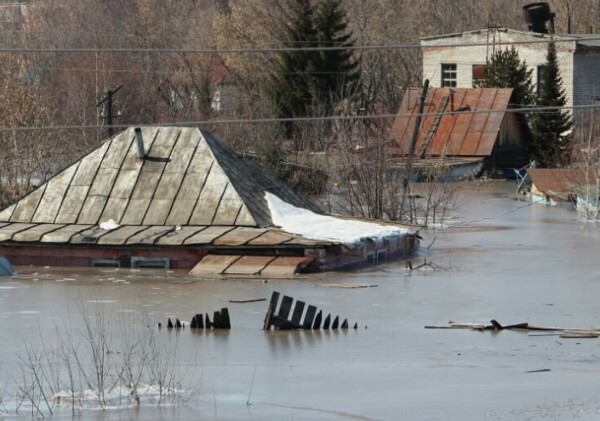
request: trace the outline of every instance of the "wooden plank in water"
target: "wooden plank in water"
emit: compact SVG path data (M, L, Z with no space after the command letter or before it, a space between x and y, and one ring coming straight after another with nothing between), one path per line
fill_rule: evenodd
M293 312L292 318L291 320L293 324L300 325L300 323L303 312L305 305L305 303L301 301L297 301Z
M281 318L287 319L289 315L293 302L293 298L288 296L283 296L281 306L277 315Z
M327 330L328 329L330 328L331 318L330 314L328 314L323 323L323 329Z
M263 330L268 330L271 328L272 318L275 312L277 304L279 299L280 293L276 291L273 291L271 298L265 318L263 326Z
M317 308L313 305L309 305L304 319L303 325L303 329L311 329L315 316Z
M322 312L320 309L315 319L313 324L312 329L319 329L321 328L322 316Z

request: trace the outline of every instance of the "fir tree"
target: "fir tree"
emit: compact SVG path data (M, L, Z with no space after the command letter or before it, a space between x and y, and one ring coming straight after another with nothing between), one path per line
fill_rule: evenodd
M358 79L358 63L354 60L350 49L353 45L352 34L348 29L346 19L341 7L341 0L323 0L314 6L310 0L290 0L288 8L288 22L285 29L284 47L293 49L279 53L279 60L270 82L269 91L280 118L288 118L308 116L316 113L328 115L332 113L335 104ZM285 133L289 136L293 134L293 124L285 123ZM344 49L336 49L314 50L319 47L344 47Z
M309 0L292 0L288 9L289 22L286 28L285 39L283 43L284 47L294 49L281 52L279 56L279 63L272 78L270 87L271 95L279 112L280 118L290 118L308 115L313 98L317 91L318 84L315 78L315 74L317 55L316 51L297 49L302 47L311 48L317 47L317 35L314 25L314 9Z
M533 70L527 68L525 61L521 61L517 52L513 46L510 50L508 49L496 51L487 62L484 79L475 82L473 86L484 88L513 88L513 93L510 102L520 107L532 106L535 101L535 98L533 90L532 75Z
M325 104L325 112L331 112L332 105L340 99L347 93L351 91L358 79L358 63L353 57L353 51L349 48L353 47L352 34L348 29L345 15L342 9L340 0L324 0L318 5L315 22L315 28L317 32L317 39L319 47L342 47L347 49L333 50L323 50L319 51L318 59L316 63L320 94L325 96L319 99Z
M542 167L555 167L567 164L570 157L568 141L570 131L572 127L572 120L569 112L563 109L567 102L558 65L555 42L548 43L547 60L543 68L541 83L541 91L537 103L540 108L551 107L559 107L555 109L546 110L542 109L534 114L531 123L533 139L531 146L531 154Z

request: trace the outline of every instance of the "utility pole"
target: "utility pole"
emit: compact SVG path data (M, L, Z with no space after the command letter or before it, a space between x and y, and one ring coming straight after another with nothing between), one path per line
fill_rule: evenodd
M403 189L402 198L400 206L400 218L403 215L405 202L409 189L409 185L412 169L412 164L418 136L420 129L423 112L429 84L429 79L425 79L419 100L419 104L418 111L409 149L405 171L405 176L403 182Z
M106 122L108 134L108 137L112 137L114 133L113 124L113 116L114 118L113 109L113 97L124 85L120 85L114 89L105 91L105 97L97 103L97 108L103 104L104 104L104 111L102 117Z

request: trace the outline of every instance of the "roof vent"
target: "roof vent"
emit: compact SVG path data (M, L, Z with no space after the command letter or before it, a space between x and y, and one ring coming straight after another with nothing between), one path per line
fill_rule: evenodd
M555 14L551 12L550 5L546 2L536 2L524 6L523 9L524 17L530 31L540 33L548 33L547 22L550 22L550 33L554 33L554 20Z
M145 157L144 145L143 141L143 137L141 128L137 127L133 130L135 131L135 135L137 147L137 155L139 159L144 159Z

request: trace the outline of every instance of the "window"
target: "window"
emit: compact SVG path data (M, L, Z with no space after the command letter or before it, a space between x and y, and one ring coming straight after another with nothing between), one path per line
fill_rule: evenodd
M485 79L486 67L486 65L478 64L476 64L472 66L472 80L474 87L476 83L481 81Z
M441 87L457 87L457 64L441 64Z
M537 74L536 91L538 95L538 96L542 94L543 88L543 82L545 66L544 65L540 65L538 66L537 67Z

